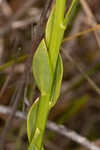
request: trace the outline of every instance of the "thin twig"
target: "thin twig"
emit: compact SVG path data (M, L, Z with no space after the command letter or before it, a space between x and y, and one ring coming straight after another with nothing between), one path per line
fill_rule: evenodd
M89 141L84 137L78 134L74 131L70 130L64 126L62 125L57 125L56 123L49 121L47 123L47 128L52 130L70 139L78 143L79 144L80 144L91 150L100 150L100 148L96 146L96 145Z
M10 115L12 112L12 107L8 107L3 105L0 105L0 114ZM26 117L25 113L22 112L17 110L15 114L13 115L16 117L21 119L25 119L26 121Z

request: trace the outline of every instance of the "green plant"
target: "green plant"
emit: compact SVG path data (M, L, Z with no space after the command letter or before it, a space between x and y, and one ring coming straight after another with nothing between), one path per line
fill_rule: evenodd
M71 12L74 7L77 0L73 0L71 5L66 15L65 14L66 0L56 0L56 3L52 11L47 24L46 29L45 39L42 40L33 58L33 65L32 65L34 77L37 85L40 91L41 95L35 102L32 106L28 114L27 123L27 132L29 141L29 145L28 150L43 150L43 146L42 141L48 115L48 114L50 110L55 104L58 98L60 93L60 89L63 72L63 68L61 56L60 56L59 52L62 41L63 40L64 32L69 21Z

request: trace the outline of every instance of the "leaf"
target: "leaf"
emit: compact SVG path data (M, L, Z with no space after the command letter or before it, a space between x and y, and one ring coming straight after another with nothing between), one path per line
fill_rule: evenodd
M52 82L52 78L51 67L49 62L49 58L46 45L44 40L42 40L38 48L37 49L37 50L33 58L33 63L32 67L34 76L36 83L42 94L44 94L49 93L51 86Z
M31 107L27 117L27 133L29 142L31 142L35 132L36 126L37 115L39 104L39 98L37 99L36 100Z
M36 128L36 124L37 116L39 105L39 100L41 99L37 98L35 102L33 103L32 107L31 107L27 117L27 132L29 143L29 145L28 150L38 150L37 146L35 145L37 141L40 134L40 131ZM41 149L42 150L44 150L43 145Z
M38 147L36 145L36 141L37 141L40 134L40 132L37 127L35 130L35 132L32 139L30 144L28 148L28 150L38 150ZM42 149L41 148L41 150L42 150Z
M29 144L28 150L39 150L38 147L35 146L34 142L33 140L30 146ZM41 150L44 150L44 147L42 145Z
M46 27L46 42L48 49L50 46L50 39L52 36L52 31L54 23L54 20L55 16L54 18L55 11L55 7L53 8L48 20Z
M41 145L37 145L37 141L40 135L40 131L37 127L35 131L34 137L33 137L28 149L29 150L44 150L43 145L39 148L40 147L37 147Z
M55 104L59 96L60 92L61 80L62 80L63 68L61 57L59 55L58 59L56 69L54 76L54 79L52 89L52 93L51 91L52 95L51 96L50 107L53 107ZM46 39L47 47L49 48L51 43L49 42L51 42L52 32L53 27L54 23L55 15L55 6L52 11L50 17L49 15L49 19L47 23L46 30Z
M58 98L60 94L60 90L61 84L63 73L63 66L61 56L59 55L58 57L56 69L55 73L54 78L52 89L52 90L51 94L52 92L50 103L50 107L53 107L55 105Z

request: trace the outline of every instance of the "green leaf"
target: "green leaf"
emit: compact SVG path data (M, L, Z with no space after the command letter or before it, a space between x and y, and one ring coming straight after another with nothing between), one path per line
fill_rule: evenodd
M39 97L33 104L31 107L27 117L27 130L28 138L29 142L31 142L35 132L36 126L37 115L39 104Z
M35 133L34 132L33 137L30 144L28 148L28 150L38 150L38 146L37 148L36 143L40 134L40 130L39 132L38 128L36 128ZM41 150L42 150L42 149L41 148Z
M34 142L35 141L31 141L33 142L29 145L28 150L38 150L38 146L37 148ZM44 150L44 147L42 146L41 150Z
M31 107L27 117L27 132L29 143L29 145L28 150L38 150L37 145L36 147L36 143L40 134L40 132L37 128L36 130L36 123L38 111L39 105L39 99L38 97L34 103L33 103L32 107ZM42 150L44 150L43 145L41 149Z
M37 50L33 58L33 63L32 67L34 76L36 83L42 94L42 95L48 93L49 93L51 86L52 82L52 78L51 67L49 62L49 58L46 45L44 40L42 40L38 48L37 49Z
M44 130L46 126L47 116L48 118L49 107L50 109L49 104L50 97L47 93L47 95L41 95L39 99L40 99L39 102L38 114L36 123L36 127L34 135L32 139L32 140L35 145L36 148L37 146L38 150L41 150L42 141L44 133Z
M58 98L60 94L60 90L61 84L63 73L63 66L61 56L59 55L58 57L56 69L55 73L54 78L52 89L52 90L51 94L52 92L50 103L50 107L53 107L55 105Z
M54 18L55 20L54 14L55 16L54 12L55 14L55 7L53 8L48 20L46 27L46 37L45 35L46 39L46 43L48 48L50 47L50 39L52 36L52 31L54 23Z
M43 145L39 148L38 146L41 146L37 144L38 138L41 136L40 131L37 127L34 134L34 137L33 137L31 142L28 148L28 150L44 150Z

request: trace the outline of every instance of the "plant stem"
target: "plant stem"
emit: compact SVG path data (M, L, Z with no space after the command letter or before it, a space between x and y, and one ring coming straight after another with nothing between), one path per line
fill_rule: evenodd
M46 94L46 95L41 96L39 100L41 102L39 102L38 117L36 123L36 132L38 129L39 133L39 136L35 144L35 145L38 149L39 150L41 149L42 141L44 133L45 127L46 127L46 123L49 111L49 106L50 94Z
M55 72L56 65L59 52L60 47L62 40L65 28L64 28L63 24L65 8L66 0L58 0L56 1L55 14L55 18L53 28L51 39L49 51L50 61L53 73ZM43 136L46 125L46 123L50 107L49 106L50 97L51 93L51 89L49 93L49 94L44 95L40 97L39 107L38 111L38 115L37 115L38 117L36 123L36 132L38 129L39 133L39 136L35 143L35 145L37 148L39 150L41 149Z
M62 40L65 28L64 28L63 24L65 8L66 0L58 0L56 1L55 12L55 18L53 28L51 39L49 51L50 61L53 73L55 72L56 65L59 52L60 47ZM46 125L46 123L50 107L49 106L50 97L51 93L51 89L48 95L47 93L45 96L41 96L40 99L39 107L38 112L38 117L36 123L36 132L38 129L39 133L39 136L37 140L36 141L35 145L38 149L39 150L41 149L42 141L44 132Z
M50 59L53 72L55 71L57 59L58 57L59 51L63 36L65 28L63 23L64 17L65 8L66 4L66 0L56 0L55 13L55 18L53 28L51 39L50 45L49 52Z

